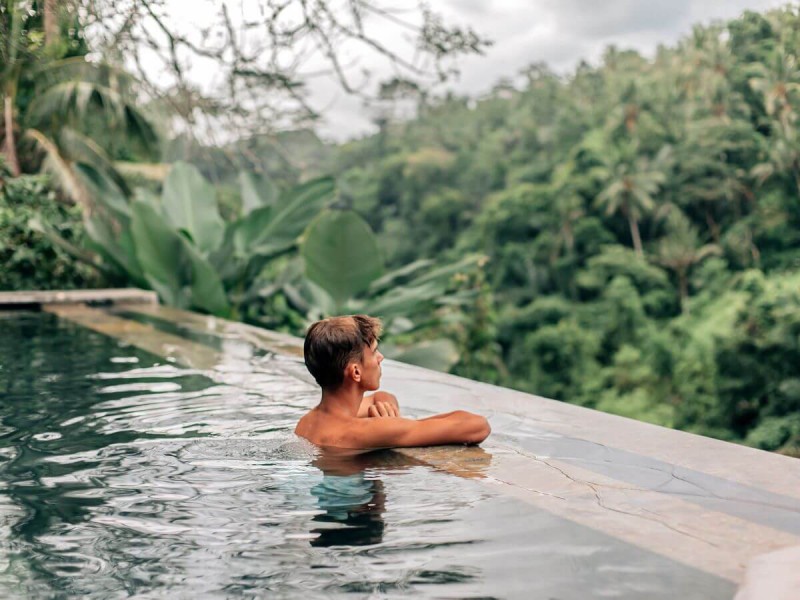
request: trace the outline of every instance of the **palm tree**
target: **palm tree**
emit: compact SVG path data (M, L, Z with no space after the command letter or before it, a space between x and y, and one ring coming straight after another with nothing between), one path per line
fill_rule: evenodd
M673 208L668 217L668 232L660 241L657 248L656 262L674 272L678 280L680 305L683 311L687 311L688 287L688 277L692 268L710 256L720 254L720 248L715 244L702 245L697 232L688 219L679 209Z
M776 117L781 124L787 126L796 119L796 114L792 105L794 100L800 98L800 66L796 55L789 52L783 47L779 47L772 55L772 64L755 63L752 67L756 75L749 80L750 87L761 94L767 115Z
M84 168L109 177L125 192L126 187L99 139L122 135L131 140L137 140L143 147L152 148L156 140L154 128L135 105L135 83L129 75L109 65L89 63L84 56L85 48L80 48L78 56L68 56L73 49L69 44L53 43L52 22L46 46L41 31L41 4L5 0L5 10L0 13L0 56L4 67L0 73L0 82L2 86L6 159L12 174L17 175L24 169L50 171L64 194L90 212L92 203L89 184L83 173ZM25 97L21 97L20 90L25 90ZM48 13L50 21L55 15Z
M706 27L696 27L693 31L681 65L685 83L690 92L690 98L694 97L696 103L702 105L704 109L719 117L729 113L731 107L727 105L733 101L741 108L744 104L739 95L734 92L731 74L737 68L736 58L725 35L725 28L720 23Z
M14 110L22 64L32 52L28 43L29 37L24 32L26 11L27 7L11 0L5 0L0 13L0 62L2 66L0 73L0 83L2 83L3 111L4 140L3 149L9 169L14 176L18 176L21 171L16 150L16 143L14 127Z
M655 158L639 155L635 144L609 145L606 152L600 156L601 165L593 170L594 175L600 180L603 188L595 201L596 205L604 207L607 215L622 214L628 222L634 248L639 256L644 256L639 226L640 218L654 210L656 201L654 197L666 180L666 169L671 153L669 146L664 146Z
M553 174L552 181L554 196L553 210L557 226L557 230L550 258L551 265L563 254L569 254L573 252L575 243L574 236L574 224L585 215L583 199L577 188L575 181L578 175L575 171L574 161L568 161L555 169Z
M742 212L742 200L753 201L754 195L750 186L751 178L742 163L742 156L755 156L757 149L758 135L750 121L742 118L731 118L727 116L709 116L693 120L687 127L687 134L676 153L680 165L675 169L680 176L679 184L684 208L690 203L696 205L697 211L703 214L715 243L719 243L721 234L720 219L729 221L731 212L734 220L739 220Z
M51 173L63 191L86 209L90 209L91 198L82 171L82 166L104 174L124 192L128 192L125 182L114 166L100 139L110 144L109 133L123 136L131 142L137 141L147 148L153 148L156 143L155 130L149 121L136 107L133 93L134 81L128 74L108 65L87 63L81 56L51 62L34 71L36 95L18 119L26 137L43 155L42 169Z
M59 12L57 0L44 0L43 5L43 25L45 36L45 44L50 45L56 43L60 37L59 26Z
M785 125L778 120L773 128L771 134L768 138L763 138L763 154L766 160L753 167L751 174L761 183L773 177L786 177L792 190L796 194L800 194L800 134L794 125Z

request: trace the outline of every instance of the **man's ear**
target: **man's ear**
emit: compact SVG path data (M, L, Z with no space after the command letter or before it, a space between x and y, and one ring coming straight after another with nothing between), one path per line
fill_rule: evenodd
M361 382L361 374L359 365L354 362L347 365L346 371L346 375L352 378L356 382Z

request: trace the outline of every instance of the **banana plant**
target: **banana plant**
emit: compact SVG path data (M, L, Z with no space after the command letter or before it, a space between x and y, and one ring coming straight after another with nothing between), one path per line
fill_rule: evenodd
M298 308L304 309L310 320L324 315L362 312L383 318L388 334L425 334L424 330L436 324L435 310L446 305L465 307L474 295L472 290L458 291L458 279L479 265L481 257L473 254L454 263L437 267L430 259L419 260L394 271L386 272L377 237L366 222L352 210L327 209L311 222L302 237L301 254L306 279L297 286L284 286L284 292ZM459 354L454 343L447 338L437 338L406 345L383 344L386 355L405 362L445 371L458 361Z
M184 308L198 309L221 316L238 317L239 303L251 293L249 289L267 262L296 248L299 237L316 214L323 209L333 196L334 183L331 178L316 179L280 194L271 183L252 174L240 174L244 210L237 220L227 224L220 216L214 189L193 165L178 162L170 169L160 196L138 188L130 201L110 177L83 164L78 172L102 208L85 218L90 249L100 258L94 263L105 272L115 273L119 280L155 290L166 304ZM53 239L57 234L39 223L38 228Z

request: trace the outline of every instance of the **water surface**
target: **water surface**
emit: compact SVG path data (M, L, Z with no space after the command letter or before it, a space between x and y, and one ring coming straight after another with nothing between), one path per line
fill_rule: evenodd
M506 496L474 471L471 477L457 477L402 454L386 451L351 458L324 456L291 433L298 416L315 402L316 394L296 359L273 355L232 341L217 341L225 362L209 373L188 369L118 341L39 312L0 314L0 597L174 598L287 597L398 597L641 598L729 598L732 585Z

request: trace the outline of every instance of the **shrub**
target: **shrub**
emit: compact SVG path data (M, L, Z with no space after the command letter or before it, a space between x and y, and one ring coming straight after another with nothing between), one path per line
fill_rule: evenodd
M11 291L30 289L68 289L102 287L104 282L95 269L78 261L39 232L30 227L31 219L36 218L50 225L66 240L80 247L84 234L80 209L57 201L54 192L48 186L47 178L39 175L4 178L0 174L0 264L4 265L0 272L0 290Z

